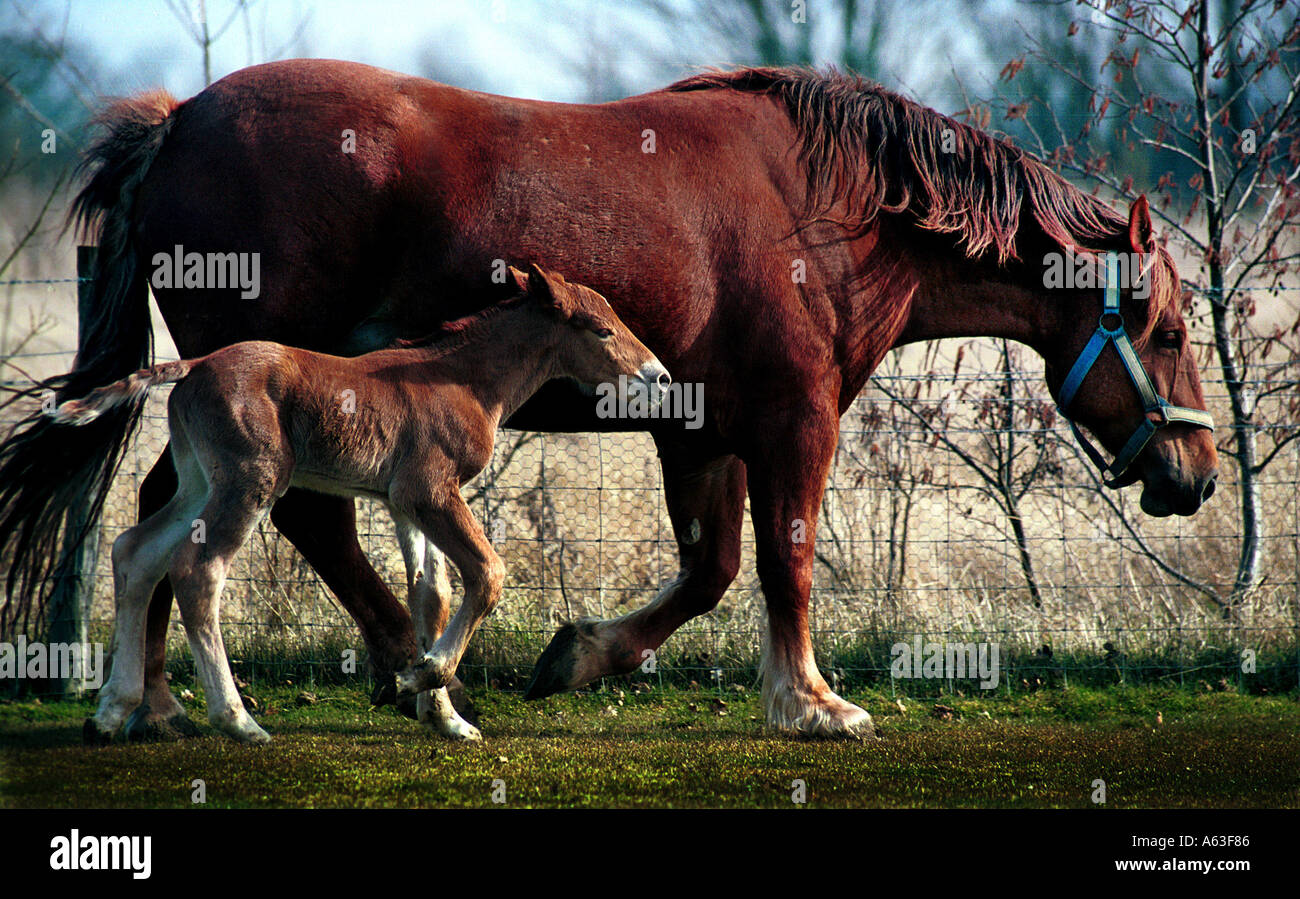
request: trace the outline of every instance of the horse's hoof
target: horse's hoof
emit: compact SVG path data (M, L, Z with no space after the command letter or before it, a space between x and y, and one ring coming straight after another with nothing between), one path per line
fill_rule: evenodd
M454 710L463 719L472 724L478 724L478 717L477 710L469 697L464 685L457 677L453 676L452 681L447 685L448 696Z
M578 624L568 623L559 629L535 664L534 671L524 695L525 700L533 700L568 691L574 688L572 682L577 661L580 633Z
M418 696L414 695L401 695L396 700L396 707L400 714L413 720L419 720L417 705Z
M147 706L141 705L129 718L125 729L127 740L131 742L169 742L202 735L197 726L182 712L165 719L151 715Z
M872 740L876 738L874 724L869 713L828 690L820 694L787 688L764 693L768 724L775 729L795 736L817 739Z
M379 707L396 703L398 698L396 676L389 674L387 678L378 682L371 694L370 701L372 706Z
M89 718L84 722L82 736L84 745L91 746L101 746L108 745L112 742L113 734L102 731L93 718Z

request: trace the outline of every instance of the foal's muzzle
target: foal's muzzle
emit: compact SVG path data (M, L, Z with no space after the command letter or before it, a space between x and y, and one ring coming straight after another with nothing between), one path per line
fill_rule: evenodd
M653 358L639 368L635 377L646 386L653 403L657 405L661 401L663 394L672 383L671 375L657 358Z

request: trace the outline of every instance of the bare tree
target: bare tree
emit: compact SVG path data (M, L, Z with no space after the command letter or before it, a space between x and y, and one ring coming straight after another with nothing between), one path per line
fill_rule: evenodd
M1021 348L1005 340L997 340L998 362L993 377L967 379L941 402L934 402L934 391L946 380L931 366L928 375L914 381L910 390L903 390L879 377L872 383L926 432L930 446L951 454L975 475L974 489L994 503L1011 531L1021 571L1034 606L1042 606L1042 595L1022 506L1027 495L1061 473L1060 442L1052 428L1056 415L1051 403L1028 386ZM955 356L949 385L956 387L965 355L962 347ZM962 428L956 416L960 408L974 408L974 420ZM979 432L974 444L961 440L959 435L972 429Z
M247 30L247 20L248 6L246 0L234 0L233 6L227 18L214 31L210 26L208 17L207 0L196 0L192 3L187 3L182 0L166 0L168 8L185 29L189 37L201 51L203 72L203 82L205 86L212 83L211 51L214 44L221 39L242 14L244 16Z
M1294 392L1300 361L1300 318L1282 302L1282 280L1300 266L1295 240L1300 234L1300 20L1297 0L1247 0L1238 4L1215 0L1085 0L1081 18L1067 22L1066 39L1103 41L1110 47L1100 75L1063 63L1057 50L1028 35L1031 57L1086 92L1086 115L1072 120L1041 95L1004 96L992 101L1050 164L1127 200L1149 192L1167 233L1199 263L1196 277L1185 279L1187 310L1207 313L1212 337L1205 350L1221 372L1229 407L1229 427L1221 429L1220 452L1235 464L1240 523L1239 559L1226 596L1213 585L1196 582L1196 588L1227 610L1237 607L1262 578L1260 474L1300 432L1293 423L1293 407L1278 403L1271 418L1260 399ZM1117 149L1154 158L1158 179L1150 185L1119 173L1113 159ZM1024 64L1023 56L1003 70L1007 80L1014 78ZM1062 0L1045 0L1045 6L1067 9ZM1174 567L1146 550L1167 571Z

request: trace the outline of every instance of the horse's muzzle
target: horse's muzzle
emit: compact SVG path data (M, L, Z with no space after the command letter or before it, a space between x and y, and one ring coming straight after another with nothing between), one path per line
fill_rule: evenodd
M1205 475L1189 477L1172 476L1167 473L1144 477L1144 487L1140 503L1143 512L1154 517L1164 517L1175 514L1189 516L1197 512L1216 492L1218 470L1212 470Z

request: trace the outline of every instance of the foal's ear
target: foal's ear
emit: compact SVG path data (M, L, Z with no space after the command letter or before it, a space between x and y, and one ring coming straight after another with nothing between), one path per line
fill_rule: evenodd
M511 283L521 292L527 292L529 289L529 278L527 274L513 266L508 266L508 272Z
M569 295L570 288L561 276L545 272L535 264L530 264L528 275L528 290L543 306L550 307L565 315L572 313L572 302Z
M1146 196L1142 194L1131 206L1128 225L1130 243L1134 252L1143 254L1154 252L1156 245L1153 225Z

